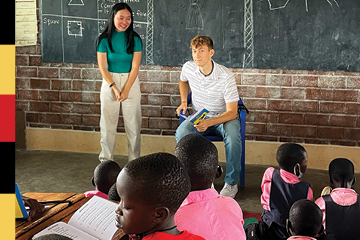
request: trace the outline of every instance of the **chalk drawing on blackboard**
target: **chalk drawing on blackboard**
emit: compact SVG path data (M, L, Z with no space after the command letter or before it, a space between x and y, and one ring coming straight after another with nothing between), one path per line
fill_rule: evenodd
M251 0L245 0L244 3L244 46L245 50L244 54L243 65L244 68L252 68L254 64L254 39L253 8L253 1Z
M282 9L286 7L290 0L286 0L283 5L278 5L280 6L273 7L273 5L271 1L275 1L273 0L268 0L270 10L275 10ZM308 12L308 3L307 1L309 0L305 0L305 4L306 12Z
M68 5L83 6L84 4L83 0L70 0L68 4Z
M190 4L187 15L186 24L186 29L191 29L202 30L203 28L203 20L201 12L199 7L198 0L190 0Z
M278 5L280 6L273 7L273 5L271 1L275 1L273 0L268 0L270 10L275 10L282 9L286 7L290 0L286 0L286 3L285 0L281 0L285 3L282 5ZM333 4L330 2L332 1L339 7L340 7L336 0L326 0L330 5L333 10L334 10L333 8ZM308 0L305 0L305 7L307 13L308 11Z
M327 1L331 6L332 10L334 10L333 5L331 2L331 0L328 0ZM332 1L336 3L337 7L340 8L340 7L336 0L332 0Z
M153 32L154 27L153 20L153 14L154 10L153 5L153 0L147 0L147 18L146 37L146 64L151 65L155 64L154 63L153 58L153 36L154 30Z
M272 0L268 0L270 10L276 10L281 9L286 7L290 0L286 0L286 2L282 5L278 5L280 6L273 7L273 5L271 1Z
M68 20L67 25L68 31L68 35L70 36L81 37L83 36L82 31L84 28L82 27L82 23L81 21L77 21L73 20L74 21Z

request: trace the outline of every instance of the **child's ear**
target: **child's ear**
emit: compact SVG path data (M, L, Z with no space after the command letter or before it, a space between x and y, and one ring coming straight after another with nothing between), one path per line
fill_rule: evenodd
M322 236L321 235L323 234L324 230L324 226L322 224L321 227L318 233L318 235Z
M154 223L159 224L163 222L170 216L170 212L168 208L166 207L157 207L155 210L155 217L153 221Z
M334 185L332 177L330 175L330 186L333 190L335 188Z
M94 177L92 177L91 182L92 180L92 185L95 186Z
M223 172L223 170L221 166L219 165L218 165L216 174L215 179L216 179L220 178Z
M290 236L292 236L291 225L291 221L290 223L289 219L286 219L286 230Z

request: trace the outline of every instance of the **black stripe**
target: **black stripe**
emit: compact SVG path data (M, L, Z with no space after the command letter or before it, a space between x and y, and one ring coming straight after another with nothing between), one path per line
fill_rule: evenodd
M0 142L0 148L1 160L2 170L0 176L0 193L15 193L15 185L14 187L15 179L15 143L13 142Z
M15 1L6 1L6 3L2 2L3 6L2 11L3 9L2 15L1 13L0 21L2 24L1 29L1 33L0 44L13 45L15 44ZM5 14L8 12L10 14Z

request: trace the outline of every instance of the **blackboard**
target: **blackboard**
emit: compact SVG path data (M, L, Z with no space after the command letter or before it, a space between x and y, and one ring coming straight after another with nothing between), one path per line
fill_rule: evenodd
M106 24L111 8L115 4L116 0L41 0L41 28L42 50L42 61L47 62L63 62L86 63L96 63L96 39L103 30ZM146 24L146 14L147 8L146 1L142 1L136 0L136 3L131 4L134 10L136 18L136 22L134 22L134 26L142 38L145 38Z
M215 54L213 58L215 61L228 67L237 67L271 69L318 70L327 70L360 71L360 0L176 0L124 0L132 7L134 14L134 28L142 36L143 46L142 64L157 65L180 66L185 62L191 59L191 52L189 46L190 41L196 34L209 35L214 41ZM42 61L47 62L61 62L96 63L95 40L104 28L111 8L119 0L42 0L41 9Z

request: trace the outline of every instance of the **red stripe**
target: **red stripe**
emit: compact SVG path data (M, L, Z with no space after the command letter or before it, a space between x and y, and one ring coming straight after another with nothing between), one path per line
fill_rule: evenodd
M0 142L15 142L15 95L0 95Z

